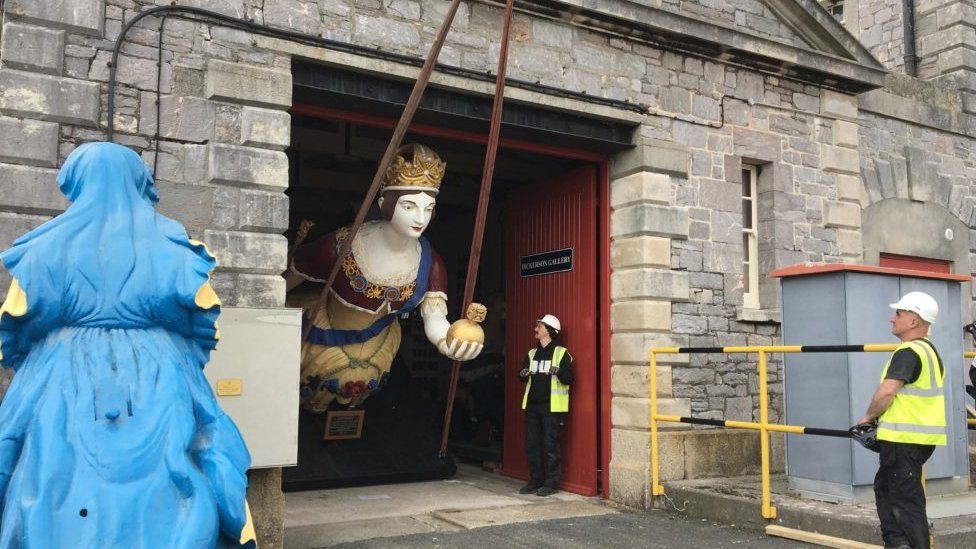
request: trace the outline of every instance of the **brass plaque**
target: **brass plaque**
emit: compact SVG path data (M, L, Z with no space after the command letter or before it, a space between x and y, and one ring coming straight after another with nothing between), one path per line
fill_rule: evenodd
M329 440L357 439L361 437L364 419L365 410L356 410L352 411L330 411L326 413L325 430L323 440Z
M216 392L218 396L240 396L242 393L242 379L221 379L216 382L217 388Z

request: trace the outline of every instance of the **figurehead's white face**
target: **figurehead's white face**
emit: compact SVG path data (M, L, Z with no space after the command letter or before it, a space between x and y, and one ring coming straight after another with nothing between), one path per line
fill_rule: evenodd
M436 202L436 198L425 193L415 193L400 196L393 211L390 223L397 233L412 238L419 238L426 228L431 220Z

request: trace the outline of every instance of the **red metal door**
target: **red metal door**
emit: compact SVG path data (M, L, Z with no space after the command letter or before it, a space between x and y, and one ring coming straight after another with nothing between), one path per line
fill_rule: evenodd
M503 474L524 479L528 478L524 446L525 428L521 404L524 388L517 375L523 357L535 343L532 330L536 320L547 313L556 315L562 323L564 344L573 356L574 380L570 394L570 411L563 437L563 464L562 489L586 495L595 495L597 491L599 433L598 380L599 372L598 349L597 166L586 166L539 184L519 188L510 195L506 204L506 358ZM572 271L526 277L520 275L521 257L572 248Z

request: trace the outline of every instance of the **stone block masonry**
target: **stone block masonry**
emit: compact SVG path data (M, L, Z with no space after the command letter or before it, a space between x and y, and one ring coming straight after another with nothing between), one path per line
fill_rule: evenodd
M4 5L5 14L15 20L30 22L87 35L101 36L105 27L105 0L8 0Z
M99 116L99 84L81 80L6 69L0 69L0 112L8 115L29 117L37 119L87 126L94 126L98 124Z
M261 187L271 189L282 190L288 186L288 160L286 155L279 151L270 151L257 148L218 144L211 144L209 148L208 181L212 183Z
M15 23L11 23L4 28L3 34L0 38L0 49L3 53L1 58L3 66L18 69L32 70L38 72L60 75L62 71L64 56L65 32L42 27Z
M4 197L0 207L0 211L25 214L55 215L67 208L68 202L58 188L56 180L57 171L53 169L9 164L0 164L0 196Z
M292 89L290 72L256 67L248 65L217 60L210 60L207 65L205 88L205 97L209 99L222 100L239 104L285 108L290 107L292 103L291 95Z
M58 124L33 120L23 120L14 118L0 117L0 135L4 136L0 141L0 162L6 162L46 167L55 167L58 159L59 133Z

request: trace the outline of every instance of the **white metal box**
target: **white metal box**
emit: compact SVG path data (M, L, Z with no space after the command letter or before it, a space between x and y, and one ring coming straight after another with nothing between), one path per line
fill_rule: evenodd
M223 307L218 321L220 340L204 372L223 410L233 419L243 436L251 455L253 468L292 466L297 463L301 318L301 309Z

